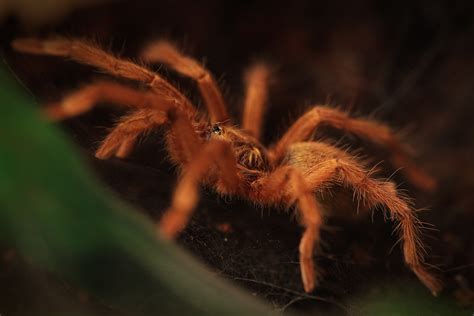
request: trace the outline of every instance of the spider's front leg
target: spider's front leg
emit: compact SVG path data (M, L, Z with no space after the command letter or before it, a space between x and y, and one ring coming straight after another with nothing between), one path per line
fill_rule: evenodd
M93 66L110 74L120 77L141 82L147 85L157 94L169 102L173 102L184 112L194 113L195 109L187 98L162 77L146 68L125 59L118 58L88 42L80 40L59 38L42 40L37 38L20 38L12 41L12 47L16 50L21 52L39 55L46 55L70 58L80 63Z
M271 204L279 203L287 194L288 198L285 202L291 205L296 202L297 208L300 215L300 223L305 228L299 244L300 262L300 268L303 285L306 292L311 292L315 287L318 277L313 260L313 253L315 246L319 246L320 238L320 231L323 221L321 207L315 198L313 191L308 185L300 171L292 167L287 166L281 168L258 180L252 186L255 191L255 201Z
M388 126L372 120L366 119L351 118L346 113L342 111L321 106L316 106L299 118L289 129L270 152L275 161L280 161L284 156L291 145L295 143L309 140L315 129L324 124L349 132L383 146L385 146L390 150L392 163L397 167L402 168L403 171L414 184L423 189L430 190L434 188L436 184L435 180L420 169L410 160L399 140Z
M192 120L184 113L180 110L171 106L165 106L161 111L157 109L147 109L136 111L125 117L117 124L102 142L96 153L97 158L105 159L114 155L120 158L125 158L132 150L136 141L140 135L147 132L156 127L166 124L168 127L168 150L171 158L178 165L185 166L194 159L202 142L192 124Z
M88 84L72 92L60 101L56 103L47 106L45 110L48 117L53 120L62 120L80 115L88 111L101 102L107 102L134 109L166 109L166 103L161 100L158 96L148 91L140 91L121 84L105 81L96 81Z
M162 125L168 121L167 112L152 110L145 109L147 110L139 110L123 117L120 120L104 139L96 151L95 156L100 159L107 159L113 156L123 159L129 156L133 150L140 136Z
M124 85L105 81L100 81L91 83L71 93L58 103L46 107L46 113L48 117L54 120L62 120L79 115L91 109L98 104L102 102L108 102L121 105L121 106L137 110L122 118L102 142L96 152L96 157L102 159L107 159L115 155L120 158L124 158L128 156L133 149L136 142L139 136L163 124L168 121L167 113L175 107L156 94L149 91L142 91L134 89Z
M141 56L145 61L152 62L160 62L168 65L181 74L190 78L196 81L209 113L211 122L212 123L224 122L229 118L227 112L222 94L216 82L210 72L202 65L192 58L184 55L173 45L169 42L160 40L149 45L142 52Z
M198 190L200 182L206 179L209 174L218 175L216 186L217 192L229 194L237 192L241 182L234 155L229 143L217 140L212 140L201 150L196 152L193 158L185 168L180 180L173 195L171 207L164 214L159 224L159 233L165 237L170 239L176 237L186 226L198 201ZM216 164L217 170L213 169Z

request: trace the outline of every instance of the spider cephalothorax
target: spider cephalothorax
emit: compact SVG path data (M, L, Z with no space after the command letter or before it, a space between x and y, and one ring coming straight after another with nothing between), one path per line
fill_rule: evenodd
M435 295L442 286L427 268L423 258L424 250L419 231L421 225L410 202L398 192L393 182L373 179L371 170L346 151L313 139L313 132L322 125L330 125L389 148L394 166L401 168L412 182L422 188L432 188L434 181L414 166L404 153L403 147L390 128L373 120L352 118L342 111L324 106L314 106L297 120L276 143L267 148L259 142L270 73L268 68L262 63L251 66L245 76L246 90L244 113L240 128L230 122L220 90L210 73L200 64L180 52L170 43L161 41L148 46L141 56L145 61L162 63L197 82L208 115L199 112L183 94L158 74L134 63L116 57L94 46L79 40L56 39L52 40L20 39L13 42L13 47L20 51L36 54L68 57L81 63L94 66L112 75L140 82L143 86L141 90L109 81L92 83L76 91L57 104L47 108L47 114L54 119L62 119L83 113L101 101L119 104L131 108L131 112L123 117L102 142L96 152L96 158L105 159L114 156L125 158L133 149L139 136L160 126L166 126L167 150L171 159L182 171L170 208L166 211L158 225L158 235L172 239L183 230L190 218L198 200L198 189L200 182L209 186L224 195L237 195L261 205L276 206L295 206L299 220L304 229L299 247L301 272L304 289L308 292L313 290L320 275L314 266L313 253L320 240L320 230L323 223L323 208L315 196L319 190L332 188L328 184L337 183L353 190L356 198L368 208L383 206L397 223L396 230L400 235L405 263ZM325 210L324 214L330 214L332 210Z

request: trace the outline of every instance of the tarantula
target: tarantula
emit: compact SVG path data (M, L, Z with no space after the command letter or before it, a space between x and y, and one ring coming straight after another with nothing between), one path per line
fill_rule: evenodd
M214 188L220 195L237 195L261 205L276 206L295 206L303 232L299 246L300 267L303 286L307 293L313 290L320 275L313 262L314 251L320 243L320 230L323 223L322 207L315 194L333 182L353 189L356 197L368 207L384 206L390 214L390 219L397 222L396 229L400 234L405 262L421 281L435 295L441 290L441 283L428 269L424 259L424 250L419 231L421 225L410 202L397 191L393 182L374 179L369 169L347 152L325 143L314 141L312 135L319 126L328 125L389 148L392 162L397 167L402 167L407 177L421 188L432 188L435 182L411 163L398 139L388 126L369 119L352 118L345 112L325 106L314 106L297 120L276 143L267 148L260 141L270 75L269 67L261 62L250 67L245 76L246 94L241 128L236 127L229 118L222 95L213 77L204 66L182 53L167 41L155 42L145 48L141 56L146 62L159 62L196 81L209 115L201 114L186 97L159 74L135 63L118 58L87 42L73 39L55 39L45 40L26 38L13 41L12 48L26 53L67 57L80 63L93 66L112 75L142 83L142 90L122 84L106 81L92 83L74 92L59 103L46 108L47 114L54 119L63 119L81 114L101 102L110 102L130 108L131 112L122 118L101 143L96 152L96 158L105 159L114 156L123 158L130 154L140 135L160 126L167 126L166 145L171 159L182 171L169 208L157 226L157 235L171 239L175 238L186 226L198 201L198 191L200 183Z

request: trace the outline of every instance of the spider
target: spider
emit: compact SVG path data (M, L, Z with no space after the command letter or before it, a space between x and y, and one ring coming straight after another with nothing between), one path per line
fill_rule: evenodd
M112 157L125 158L130 154L141 135L160 126L166 126L166 145L171 160L181 170L180 179L174 192L171 204L157 225L157 235L173 240L186 226L198 201L198 189L201 184L214 188L219 194L239 196L263 206L294 206L303 231L299 246L300 271L304 290L311 293L321 276L313 260L315 249L319 249L320 231L324 221L323 209L315 193L335 183L352 189L356 198L369 208L384 206L395 225L401 241L405 263L435 296L441 289L441 283L430 270L424 259L425 252L420 236L421 225L409 200L397 191L394 182L377 180L371 176L373 171L348 152L323 142L314 140L313 132L322 125L331 126L389 148L393 165L402 168L407 177L418 187L429 189L435 185L433 179L417 168L408 158L401 143L389 127L371 119L355 118L340 110L326 106L315 105L295 121L275 144L265 147L260 140L271 72L266 63L257 63L248 69L245 76L246 92L241 129L231 122L222 95L214 78L204 66L181 52L172 44L166 41L153 42L144 48L141 55L144 61L161 63L196 82L207 110L207 115L198 111L184 95L159 74L133 62L119 58L86 41L60 38L43 40L32 38L25 38L12 41L13 48L25 53L66 57L80 63L93 66L111 75L141 83L141 89L110 81L97 81L80 88L56 104L46 107L46 113L56 121L79 115L101 102L110 102L131 109L110 132L101 143L95 154L100 160Z

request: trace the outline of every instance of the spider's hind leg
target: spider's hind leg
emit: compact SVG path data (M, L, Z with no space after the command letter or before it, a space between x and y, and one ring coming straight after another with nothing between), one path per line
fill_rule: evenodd
M305 180L311 189L316 190L331 182L338 182L353 189L359 199L370 207L380 205L386 207L390 214L390 218L397 222L396 229L400 236L405 261L408 266L417 276L422 283L435 295L441 290L442 286L440 282L427 268L424 258L425 251L420 236L420 221L418 220L412 207L407 199L399 195L393 183L376 180L370 177L370 172L363 167L356 161L348 156L344 157L344 153L341 152L333 157L325 157L316 163L311 167L306 167L302 170ZM307 157L313 156L307 152L305 156L301 151L299 154ZM301 143L304 144L313 144L318 145L318 143ZM288 162L292 163L291 158Z
M288 130L271 151L272 157L277 161L283 158L290 146L296 143L309 140L315 129L323 125L327 125L353 134L385 147L390 151L392 163L397 167L401 168L413 184L423 189L429 190L434 189L436 185L436 181L414 164L408 156L402 144L393 131L386 125L370 119L352 118L346 112L335 109L322 106L316 106L300 117Z

